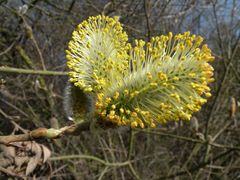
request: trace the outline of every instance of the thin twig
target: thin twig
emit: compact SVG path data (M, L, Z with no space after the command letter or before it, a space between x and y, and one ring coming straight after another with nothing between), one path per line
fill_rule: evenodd
M54 157L50 158L51 161L62 160L77 159L87 159L94 160L106 166L117 166L117 167L129 165L130 162L131 164L131 161L119 162L111 163L113 162L108 162L104 160L94 156L86 155L68 155L64 156Z
M27 32L27 34L31 40L32 40L35 47L38 53L41 63L43 70L46 70L46 67L42 53L37 42L35 37L34 36L33 31L32 33L32 28L27 22L24 16L25 15L23 15L19 13L18 14L21 18L22 19Z
M0 52L0 56L1 56L9 52L15 44L16 42L15 40L9 47L4 50L5 51Z
M128 153L128 161L132 160L131 159L133 149L134 137L134 133L133 129L130 129L130 137L129 144L128 148L129 146ZM140 179L131 162L129 165L129 167L132 173L136 179Z
M205 144L208 145L219 148L224 148L229 149L240 150L240 147L236 146L224 145L211 142L207 141L203 141L201 140L195 139L188 137L180 136L172 134L162 132L150 131L146 130L148 129L136 129L136 131L140 131L141 132L153 134L158 135L174 138L190 142L195 143Z
M15 68L11 67L1 66L0 68L0 72L9 73L24 74L42 75L55 76L65 76L69 73L65 72L54 71L40 70L24 69L20 68Z
M148 42L149 41L150 41L151 36L151 32L150 17L150 1L148 0L144 0L144 7L145 15L147 26L148 33L147 31Z
M17 177L21 179L24 179L24 177L12 172L13 171L9 171L9 170L4 168L0 166L0 172L1 172L9 176L17 178L15 177Z
M174 174L172 174L165 176L158 177L155 179L172 179L176 177L184 175L190 172L191 173L192 173L204 167L210 163L215 161L227 155L234 150L232 149L231 149L227 151L218 155L211 160L209 160L206 162L204 162L195 167L190 168L192 169L180 171Z

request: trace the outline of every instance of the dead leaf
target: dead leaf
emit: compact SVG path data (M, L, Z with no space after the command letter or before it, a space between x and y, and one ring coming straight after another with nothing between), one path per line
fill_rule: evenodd
M34 142L30 143L26 146L29 148L31 148L30 150L35 154L34 156L30 158L29 162L28 162L25 174L27 176L33 172L37 166L40 161L41 163L41 158L42 154L41 147L39 146L40 145Z
M1 150L0 159L0 163L1 167L6 167L12 164L14 160L13 159L15 156L15 148L10 146L2 145L0 145L0 152Z
M13 163L13 160L11 159L4 158L0 158L0 164L1 166L0 167L4 167L3 168L7 167Z
M9 175L10 174L6 172L10 172L16 175L16 177L25 177L27 176L32 178L35 176L37 180L39 178L38 177L42 172L51 174L51 166L50 162L47 162L47 161L51 154L51 151L45 146L34 141L27 141L25 142L14 142L7 146L8 145L0 145L0 168L5 169L7 169L6 170L5 174ZM42 178L45 179L47 178Z
M25 156L21 157L17 157L19 156L15 157L15 165L20 169L24 163L28 162L28 160L29 158Z
M10 158L15 157L15 148L11 146L0 145L0 148L2 152L5 157L12 157Z
M33 172L37 166L38 162L39 162L39 158L35 156L35 157L30 158L30 159L27 166L25 174L27 176Z
M40 146L42 149L43 159L43 163L45 163L51 155L51 151L45 146L44 145L40 145Z

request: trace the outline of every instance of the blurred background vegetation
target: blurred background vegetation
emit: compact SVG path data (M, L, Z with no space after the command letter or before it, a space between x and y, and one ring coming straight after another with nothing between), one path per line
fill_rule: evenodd
M152 36L166 34L171 31L175 34L187 31L203 36L216 58L212 65L215 69L215 82L211 85L213 95L199 113L196 113L190 122L171 123L160 128L148 130L132 130L128 127L124 127L94 132L84 132L78 137L64 137L55 141L44 140L38 141L49 147L52 153L47 170L37 169L31 173L31 177L59 179L170 179L240 179L240 114L239 110L240 102L240 0L98 0L0 0L0 66L37 70L46 70L67 72L65 52L73 30L81 21L93 15L104 14L110 16L118 16L129 36L130 41L135 38L147 40ZM66 120L63 109L64 90L67 80L67 76L49 76L15 73L0 72L0 135L10 134L16 127L30 130L40 127L60 127L66 125ZM79 157L71 158L65 155L76 155ZM53 157L60 157L61 161Z

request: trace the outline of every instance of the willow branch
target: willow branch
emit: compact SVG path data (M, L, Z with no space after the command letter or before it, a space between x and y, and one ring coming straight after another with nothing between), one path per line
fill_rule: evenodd
M235 150L232 149L231 149L227 150L227 151L216 156L211 160L209 160L205 162L198 164L200 165L194 166L190 169L186 171L187 170L180 171L176 173L165 176L162 176L155 178L159 180L162 179L166 180L167 179L175 179L173 178L178 177L186 174L190 172L191 173L192 173L199 170L212 162L214 162L221 158L226 156L233 151Z
M104 160L94 156L86 155L68 155L64 156L54 157L50 158L51 161L62 160L77 159L87 159L94 160L106 166L119 166L117 167L129 165L131 162L130 160L123 162L108 162Z
M43 128L38 128L24 134L14 135L0 136L0 144L4 144L7 145L13 142L19 142L30 141L40 139L56 139L61 137L64 135L69 135L73 136L78 135L83 131L85 131L89 130L90 124L89 120L85 122L80 124L75 124L68 126L62 127L64 128L59 129L49 128L51 129Z
M222 148L236 150L240 151L240 147L239 146L225 145L214 143L210 141L207 140L205 141L200 140L191 138L189 137L180 136L176 135L163 132L155 131L149 131L145 129L137 129L137 128L134 130L141 132L157 135L164 136L177 139L190 142L194 143L205 144L218 148Z
M151 32L150 17L150 2L148 0L144 0L144 8L146 20L148 33L147 31L147 33L148 41L150 41L151 36Z
M63 76L67 75L67 72L52 71L44 70L35 70L29 69L15 68L3 66L0 67L0 72L9 73L24 74L42 75L58 76Z

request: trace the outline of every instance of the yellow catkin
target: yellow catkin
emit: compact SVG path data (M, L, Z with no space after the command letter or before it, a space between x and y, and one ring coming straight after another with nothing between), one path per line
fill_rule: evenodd
M199 111L202 105L208 101L205 99L211 96L209 83L214 81L213 74L214 69L209 63L214 59L208 46L202 45L203 39L201 36L193 35L189 32L178 34L174 36L171 32L167 35L163 35L151 38L150 42L146 42L142 40L135 40L135 47L128 43L128 38L117 18L113 18L105 16L96 16L82 22L72 34L72 38L66 51L66 56L68 60L67 64L70 69L69 76L72 83L95 98L95 107L97 115L103 120L110 121L118 126L129 125L133 128L139 127L143 128L147 127L156 128L158 123L163 124L169 121L190 120L194 112Z

